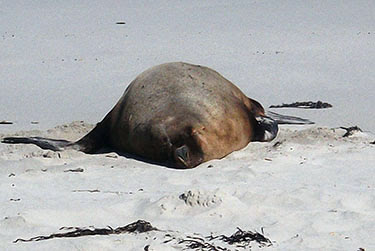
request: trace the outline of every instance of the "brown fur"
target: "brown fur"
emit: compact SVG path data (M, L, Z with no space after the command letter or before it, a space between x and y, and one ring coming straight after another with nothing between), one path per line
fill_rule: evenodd
M254 127L256 122L253 116L264 115L264 110L258 102L248 98L234 85L215 71L209 68L185 63L169 63L154 67L140 74L129 86L122 97L115 106L98 126L101 130L101 135L107 135L105 144L123 152L135 154L154 161L173 161L177 166L188 167L193 167L208 160L221 158L234 151L243 148L254 139ZM189 163L181 163L175 156L175 149L184 145L189 148Z

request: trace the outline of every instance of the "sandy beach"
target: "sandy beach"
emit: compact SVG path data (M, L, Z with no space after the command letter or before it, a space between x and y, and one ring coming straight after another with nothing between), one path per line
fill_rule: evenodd
M374 250L375 216L375 121L372 116L372 109L375 105L375 49L374 2L370 1L208 1L162 1L50 1L2 1L0 11L0 121L10 122L0 125L0 138L8 136L38 136L75 141L85 135L103 118L121 96L127 86L137 75L151 66L167 62L182 61L209 66L236 84L248 96L260 101L266 107L299 101L327 101L334 107L326 109L299 109L291 108L269 109L274 112L308 118L316 124L299 126L281 125L278 136L270 143L254 143L219 160L212 160L190 170L178 170L144 162L110 152L90 155L71 150L56 152L41 149L36 146L0 144L0 250L269 250ZM258 233L258 241L245 239L230 243L234 233L240 230L247 233ZM153 229L128 231L129 225L140 220L150 223ZM340 127L358 126L362 129L345 138L346 130ZM79 231L83 236L70 237L63 234ZM31 239L43 235L47 240Z

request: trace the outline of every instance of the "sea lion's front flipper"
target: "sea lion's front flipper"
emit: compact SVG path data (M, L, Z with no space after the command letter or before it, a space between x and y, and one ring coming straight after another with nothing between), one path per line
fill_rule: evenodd
M176 168L182 168L186 169L189 168L193 168L202 163L203 159L203 154L199 147L200 146L195 145L190 142L185 142L185 144L179 147L175 148L174 153L173 151L175 166L176 164Z
M174 153L175 155L175 159L177 164L180 164L180 163L186 168L191 168L190 164L189 164L190 162L189 157L190 159L189 148L185 145L182 146L177 148L176 148ZM179 166L181 165L177 165Z
M63 148L73 143L70 142L70 141L45 138L39 137L5 137L7 138L3 138L1 142L3 143L12 144L33 144L38 146L43 149L51 150L56 151L61 151L65 149Z

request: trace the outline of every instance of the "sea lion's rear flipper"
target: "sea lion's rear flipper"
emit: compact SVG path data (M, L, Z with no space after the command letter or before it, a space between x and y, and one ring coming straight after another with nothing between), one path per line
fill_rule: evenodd
M291 124L298 125L311 124L315 123L309 120L297 117L284 115L273 112L268 111L266 116L262 115L255 116L255 120L257 121L257 125L255 129L255 133L253 141L257 141L266 142L271 141L277 136L278 130L278 124Z
M49 150L58 151L64 150L65 147L72 144L72 142L64 140L59 140L46 138L38 137L5 137L7 138L3 138L1 142L3 143L12 144L33 144L39 146L40 148Z
M102 122L97 124L95 128L82 138L76 142L67 141L67 140L54 139L39 137L6 137L1 140L2 143L13 144L33 144L38 146L43 149L55 151L60 151L68 149L72 149L83 152L88 153L95 153L106 144L107 140L105 130Z
M293 116L279 114L274 112L268 111L267 114L267 116L273 119L279 124L292 124L299 125L310 124L314 124L314 122L310 121L310 120Z
M267 116L263 115L260 115L255 117L256 122L254 138L253 141L257 141L266 142L271 141L277 136L278 130L278 125L277 121Z

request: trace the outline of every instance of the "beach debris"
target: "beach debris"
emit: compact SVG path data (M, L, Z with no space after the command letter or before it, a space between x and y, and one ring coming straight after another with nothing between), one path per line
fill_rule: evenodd
M362 130L357 126L354 126L350 127L340 127L340 128L345 130L347 131L343 136L343 137L347 137L351 136L355 133L358 132L362 132Z
M97 189L79 189L77 190L72 190L72 192L87 193L106 193L120 195L130 195L135 194L131 191L127 192L117 191L101 191ZM144 191L142 190L144 189L141 189L137 191L141 192Z
M272 241L266 237L262 234L257 232L248 231L244 231L239 228L238 227L236 232L230 236L222 235L215 236L211 235L206 237L196 236L192 236L188 235L184 237L177 237L167 233L164 237L169 238L163 242L165 244L171 242L173 242L179 245L184 245L187 249L191 250L216 251L221 251L223 250L228 251L233 250L228 248L228 245L236 247L235 251L239 248L248 250L252 248L252 244L257 243L259 248L272 246Z
M125 25L127 23L123 21L119 21L117 22L116 23L116 24L121 25Z
M272 147L275 148L279 147L284 141L278 141L274 143Z
M97 193L101 191L97 189L88 190L90 189L77 189L79 190L74 190L71 192L82 192Z
M284 103L281 105L272 105L268 108L295 108L312 109L321 109L334 107L330 104L325 102L319 101L315 102L311 101L306 101L308 102L295 102L290 104L286 104Z
M196 237L186 236L186 239L182 239L178 241L178 244L185 244L188 249L192 250L213 251L228 250L228 251L230 250L224 247L217 246L208 242L207 242L202 238Z
M14 243L21 242L26 242L46 240L56 238L69 238L86 236L97 235L109 235L113 234L136 233L142 233L151 231L158 230L158 229L152 226L149 222L143 220L139 220L122 227L118 227L114 229L109 226L106 228L96 228L92 227L88 228L70 227L63 227L59 230L74 230L69 232L63 233L57 233L45 236L38 236L28 239L22 239L20 238L13 241Z
M374 144L375 146L375 139L372 143L371 141L370 144Z
M209 238L209 240L219 239L231 245L235 245L239 247L249 247L251 243L251 242L255 242L259 244L259 247L265 247L272 246L272 244L271 240L266 237L262 234L258 232L246 231L244 231L238 227L237 226L237 231L229 237L224 235L220 235L215 237L211 235Z
M43 153L42 152L42 157L45 158L61 158L61 154L58 152L51 151L47 151ZM32 156L36 157L38 156L38 155L37 153Z
M31 124L39 124L39 122L37 121L31 121Z
M105 157L110 158L112 158L117 159L118 157L119 156L115 153L108 153L110 154L106 154Z
M105 228L96 228L92 226L86 228L76 227L61 227L59 231L68 231L61 233L55 233L48 235L44 235L33 237L29 239L24 239L20 238L13 241L13 243L39 241L58 238L71 238L87 236L99 235L128 234L132 233L137 234L155 231L162 233L169 232L163 235L164 240L161 244L169 244L182 246L184 251L186 249L192 250L211 251L228 251L232 250L229 246L234 246L236 251L240 248L248 250L251 249L252 245L256 243L259 248L272 246L272 241L263 235L263 228L262 233L249 231L244 231L238 227L236 232L230 236L222 235L214 236L212 235L204 237L196 233L189 235L182 234L176 231L166 230L162 230L155 227L149 222L142 220L137 221L122 227L113 228L109 226ZM149 250L150 245L146 245L143 250Z
M82 168L77 168L75 169L69 169L63 171L65 172L84 172L84 169Z
M4 121L0 121L0 125L9 125L14 123L10 121L8 121L2 120Z

